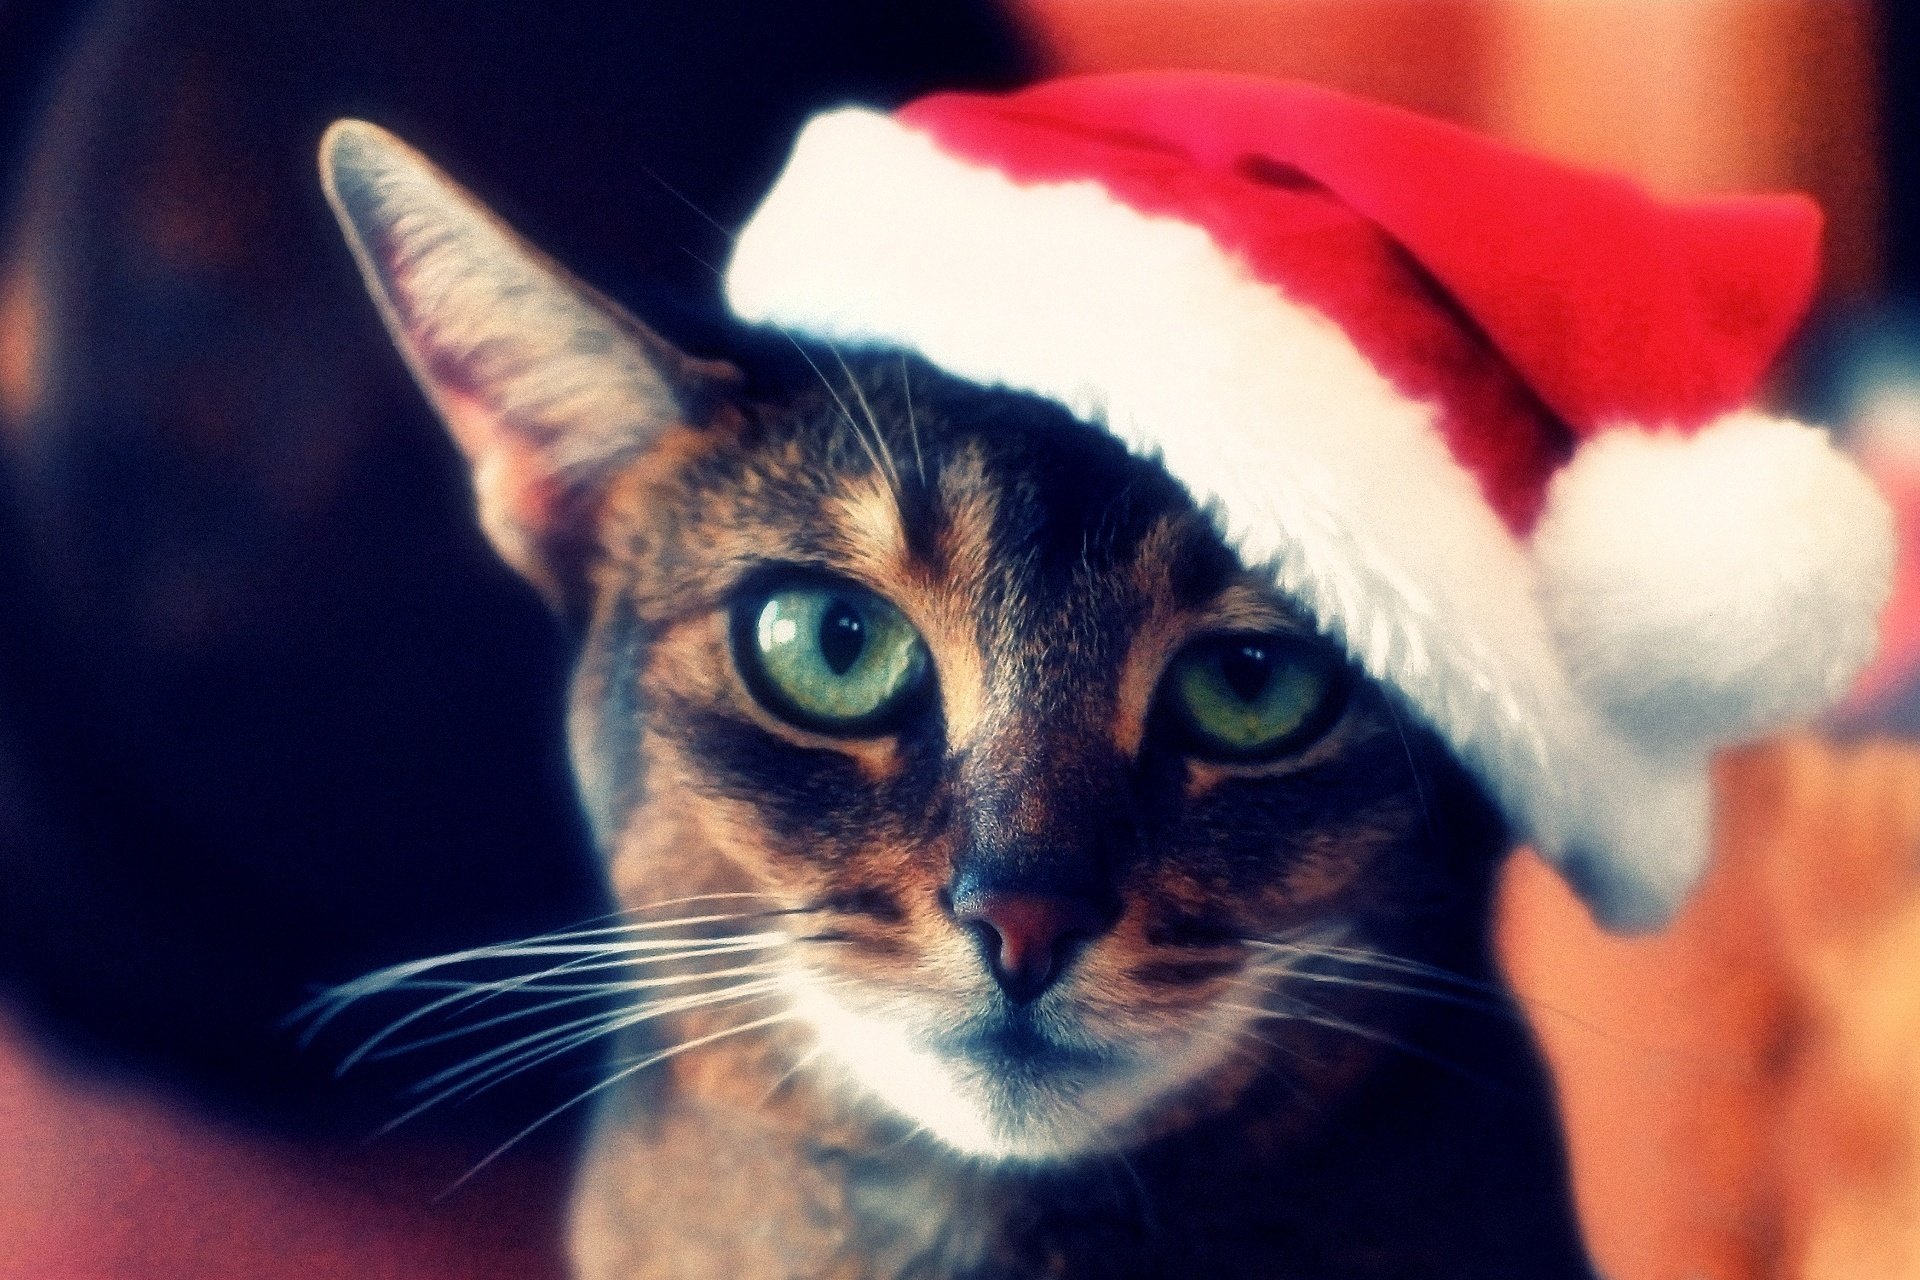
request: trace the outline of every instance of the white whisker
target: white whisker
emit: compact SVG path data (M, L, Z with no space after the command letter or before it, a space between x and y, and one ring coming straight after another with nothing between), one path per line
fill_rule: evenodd
M848 385L871 430L871 437L879 455L875 460L877 466L883 466L882 477L887 480L897 499L901 488L899 474L885 437L885 433L857 380L838 348L829 344L828 348L847 379Z
M764 1106L774 1098L786 1084L800 1074L803 1070L821 1057L826 1051L824 1045L816 1045L800 1057L772 1083L759 1100L757 1105Z
M867 438L846 401L828 379L817 363L790 331L779 327L780 332L808 364L839 409L841 416L881 477L885 479L888 473L873 445ZM844 359L841 366L845 368Z
M588 944L578 940L764 917L776 913L754 912L704 915L594 929L557 932L514 941L464 949L390 966L325 990L288 1016L288 1024L313 1018L299 1040L304 1047L347 1005L367 994L402 988L407 978L459 964L550 955L605 955L611 948L606 944ZM722 939L686 939L656 943L638 942L612 944L625 949L661 949ZM760 937L785 937L775 933L736 935L731 940Z
M537 947L487 955L487 959L582 952L583 958L593 961L571 971L577 973L606 968L626 968L643 964L677 963L692 959L770 949L788 942L785 934L746 935L714 944L690 946L683 940L620 944L594 949ZM521 991L566 966L510 978L469 984L407 1013L370 1037L338 1063L336 1074L343 1073L401 1030L463 1001L471 1005L508 991ZM443 957L401 966L349 983L339 1006L371 994L415 989L411 976L456 962ZM471 959L474 953L463 953L460 963Z
M928 484L926 468L912 395L908 362L904 350L900 355L903 396L905 403L909 433L914 452L918 477L923 488Z
M432 1090L432 1094L378 1129L374 1137L384 1136L425 1112L457 1098L469 1099L496 1087L520 1073L600 1039L656 1019L692 1009L776 995L774 982L764 982L674 1002L671 1007L645 1007L642 1011L618 1010L588 1017L533 1035L468 1060L408 1087L409 1094ZM514 1050L513 1055L481 1065L508 1050Z
M1478 1072L1446 1057L1434 1053L1381 1030L1336 1017L1319 1007L1292 995L1287 995L1288 1009L1279 1010L1258 1006L1224 1003L1223 1007L1247 1013L1257 1018L1296 1021L1352 1035L1384 1046L1455 1073L1465 1079L1490 1088L1502 1087Z
M1247 945L1306 956L1317 956L1430 977L1445 982L1484 992L1500 992L1500 987L1436 966L1375 950L1345 946L1312 944L1291 941L1249 940Z
M1332 986L1341 986L1390 994L1403 994L1454 1005L1497 1016L1510 1016L1513 1011L1500 1003L1454 992L1365 978L1318 972L1302 968L1288 967L1268 970L1255 970L1255 976L1268 976Z
M771 991L775 984L768 980L755 980L716 991L650 1001L640 1005L593 1014L562 1026L531 1033L513 1042L483 1052L410 1085L407 1092L418 1094L467 1077L458 1087L464 1088L499 1070L528 1052L548 1052L557 1040L580 1043L681 1012L761 995Z
M543 1115L490 1152L443 1192L441 1199L455 1191L536 1130L573 1108L641 1071L680 1054L726 1038L792 1020L800 1015L789 1011L711 1033L641 1058L624 1066L613 1074Z
M1617 1046L1634 1044L1594 1022L1560 1006L1512 990L1497 983L1480 980L1438 966L1376 950L1344 946L1307 946L1298 943L1252 940L1247 945L1286 953L1305 958L1322 958L1360 968L1374 968L1408 978L1421 978L1487 998L1481 1003L1452 993L1413 987L1398 988L1387 983L1376 984L1375 989L1419 995L1505 1017L1519 1017L1516 1005L1535 1013L1551 1015ZM1331 975L1310 976L1310 980L1334 983L1341 981Z
M558 986L543 984L527 987L526 991L549 992L578 992L554 1000L496 1015L398 1045L389 1046L371 1056L372 1060L384 1060L427 1047L487 1030L508 1023L546 1014L562 1007L631 992L732 978L768 974L778 971L779 965L770 963L654 978Z

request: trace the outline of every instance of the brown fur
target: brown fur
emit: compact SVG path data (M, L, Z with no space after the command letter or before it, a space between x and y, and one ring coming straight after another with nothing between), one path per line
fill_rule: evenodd
M329 142L330 189L398 341L439 405L458 392L486 528L584 631L571 706L575 770L629 928L608 943L642 939L635 981L606 983L627 1010L577 1200L575 1250L584 1280L678 1277L1351 1276L1583 1276L1543 1086L1525 1036L1487 975L1487 898L1506 835L1485 799L1389 694L1351 671L1330 677L1318 731L1283 751L1248 761L1209 757L1170 708L1167 669L1189 643L1237 633L1329 646L1156 464L1046 402L967 385L901 354L816 351L744 378L680 356L464 209L456 192L417 181L422 162L361 129ZM850 583L891 603L925 641L932 691L895 719L859 733L806 728L766 702L741 663L736 612L794 573ZM1044 987L1018 989L993 961L1000 936L960 908L966 894L1076 903L1078 932L1060 937ZM555 406L633 405L640 420L564 422ZM510 297L553 321L526 335L487 300Z

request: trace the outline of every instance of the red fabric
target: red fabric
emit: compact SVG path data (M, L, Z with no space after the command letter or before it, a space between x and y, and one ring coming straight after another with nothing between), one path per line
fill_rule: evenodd
M402 1133L371 1143L331 1143L258 1133L202 1115L150 1089L73 1070L33 1043L0 1003L0 1280L565 1280L563 1243L569 1168L556 1154L525 1149L510 1153L450 1195L446 1190L484 1154L490 1145L411 1139Z
M1447 441L1509 525L1524 531L1537 513L1547 476L1571 452L1565 429L1582 438L1615 420L1694 427L1745 402L1808 305L1817 274L1820 213L1806 198L1793 196L1662 202L1624 180L1522 152L1457 127L1316 87L1215 73L1149 72L1058 79L1008 96L940 94L905 107L900 117L956 155L1023 181L1096 180L1129 206L1199 225L1261 278L1329 315L1404 393L1444 405Z

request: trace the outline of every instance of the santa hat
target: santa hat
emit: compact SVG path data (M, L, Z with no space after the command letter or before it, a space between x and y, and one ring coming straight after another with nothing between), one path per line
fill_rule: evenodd
M1163 462L1209 508L1246 559L1265 563L1369 674L1397 690L1492 789L1525 837L1563 870L1603 922L1626 929L1663 923L1701 872L1709 844L1708 755L1715 748L1811 717L1831 705L1870 656L1891 573L1890 515L1869 482L1815 429L1746 408L1764 371L1802 315L1817 276L1818 210L1799 196L1661 202L1627 182L1530 155L1441 123L1310 87L1189 72L1058 80L1006 96L936 95L892 115L847 108L811 121L777 184L740 235L725 281L736 314L834 342L908 347L961 378L1047 396Z

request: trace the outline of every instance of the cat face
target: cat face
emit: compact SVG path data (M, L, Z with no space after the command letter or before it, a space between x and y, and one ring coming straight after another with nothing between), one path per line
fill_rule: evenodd
M1367 983L1325 973L1324 962L1386 946L1399 956L1485 898L1484 868L1441 837L1430 790L1445 761L1258 570L1240 563L1207 517L1159 467L1049 403L961 382L900 353L803 351L798 376L740 374L685 357L539 258L402 146L361 126L333 133L326 156L331 193L397 341L474 464L484 521L503 554L585 629L570 722L577 775L622 904L640 913L669 900L736 901L756 943L755 992L805 1035L808 1072L885 1106L963 1154L1046 1162L1137 1140L1197 1106L1217 1108L1276 1071L1310 1096L1334 1091L1366 1055L1367 1038L1327 1044L1325 1030L1381 1018Z

